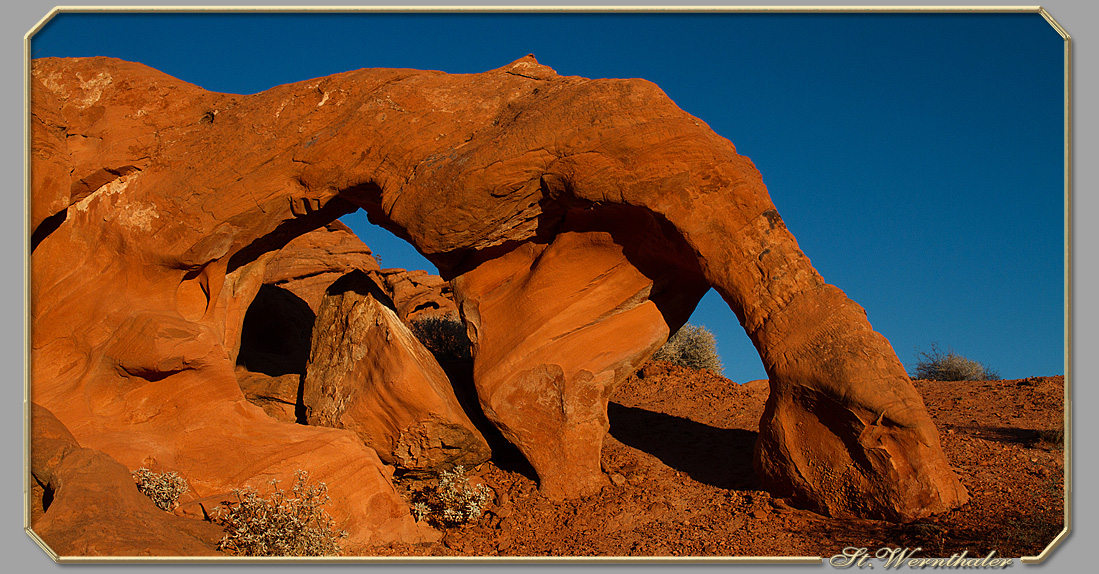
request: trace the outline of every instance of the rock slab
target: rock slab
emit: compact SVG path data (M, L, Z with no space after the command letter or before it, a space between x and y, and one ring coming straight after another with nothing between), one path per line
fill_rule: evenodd
M474 466L487 460L491 454L487 443L461 408L448 378L432 355L390 308L380 302L385 296L381 288L363 272L352 272L332 284L320 306L303 392L308 424L352 430L387 463L406 470L439 472L457 465Z

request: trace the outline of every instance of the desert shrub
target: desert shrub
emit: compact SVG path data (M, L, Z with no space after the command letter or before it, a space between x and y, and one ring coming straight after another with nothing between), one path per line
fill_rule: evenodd
M930 351L926 352L917 350L918 359L916 363L913 378L929 380L948 381L997 380L1000 376L984 364L966 358L950 350L944 353L933 344Z
M218 549L245 556L318 556L337 555L342 551L339 542L348 533L335 529L335 522L321 507L329 501L325 482L308 485L308 473L302 469L295 472L295 481L290 493L277 487L278 480L270 480L271 490L265 498L255 490L248 488L233 490L236 499L218 519L226 527L226 533L218 545Z
M138 490L147 496L162 510L170 511L178 507L178 498L188 490L187 482L175 472L157 473L143 467L131 472Z
M1056 429L1047 429L1035 430L1031 441L1033 446L1053 448L1062 448L1064 444L1064 428L1058 428Z
M713 333L704 327L685 324L652 356L653 360L661 360L698 370L705 369L717 374L722 373L723 367L716 349L716 342Z
M450 471L442 471L439 475L438 485L412 493L411 511L418 521L425 520L444 527L455 526L475 520L481 516L491 496L491 490L483 484L470 485L463 466L459 465Z
M432 315L414 319L410 324L411 331L439 361L452 360L462 360L471 358L471 344L464 324L460 318L452 315L440 316Z

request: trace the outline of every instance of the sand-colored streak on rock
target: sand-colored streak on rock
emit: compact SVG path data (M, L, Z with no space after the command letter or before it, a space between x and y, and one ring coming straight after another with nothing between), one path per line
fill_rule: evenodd
M180 517L160 509L136 488L131 471L100 451L82 447L60 421L40 405L32 404L31 470L35 480L44 485L52 495L45 513L31 525L31 530L58 556L137 556L216 555L215 546L225 532L221 527L209 522Z
M387 297L378 285L364 273L355 271L334 282L320 305L303 391L303 396L309 424L352 430L386 462L406 470L438 471L458 465L473 466L483 462L491 456L488 445L461 408L446 375L433 356L389 307L382 303Z
M484 317L521 326L524 317L494 312L492 281L503 258L533 278L542 262L538 251L558 259L554 246L576 213L593 211L598 225L575 230L582 236L600 233L619 207L649 212L672 244L662 252L691 254L679 267L700 272L669 276L650 272L644 252L625 259L666 294L656 306L665 325L640 329L634 319L615 329L610 323L642 312L571 311L547 337L593 342L582 330L602 328L620 357L592 357L590 366L563 356L541 356L543 377L573 400L523 405L544 421L560 410L563 434L574 414L584 421L602 398L593 392L570 393L569 373L607 385L615 366L643 361L655 331L671 328L697 304L697 278L717 289L737 316L761 355L773 388L755 456L764 483L830 512L908 520L957 507L968 498L941 451L935 429L889 343L871 328L862 309L820 278L781 221L754 165L704 123L680 110L653 84L640 80L594 80L563 76L527 57L489 73L462 75L410 70L361 70L279 87L249 97L207 93L139 65L104 59L40 60L33 63L32 108L55 106L68 139L93 132L112 141L153 141L154 148L112 146L112 156L70 155L73 173L94 173L104 162L141 167L102 186L67 209L66 218L52 233L41 232L32 260L35 392L51 408L77 396L107 407L126 404L124 377L99 357L106 342L134 313L134 304L201 325L223 349L218 323L224 279L292 239L355 208L414 245L456 284L457 298L486 307L477 338L475 371L483 374L478 389L506 389L507 370L488 363L513 359ZM79 438L102 432L91 420L131 433L145 422L73 408L59 416ZM583 249L569 257L601 259L615 253L604 241ZM162 417L189 422L170 401L156 399ZM612 274L632 290L640 280L620 265ZM187 400L237 404L206 389ZM569 265L559 284L573 288L584 283ZM168 84L189 99L158 97ZM594 483L582 479L567 495L581 494ZM92 77L113 79L101 88L85 87ZM552 290L559 283L546 275L534 283ZM517 285L515 301L536 295ZM535 463L540 477L553 474L544 462ZM32 152L57 143L45 135ZM527 453L534 461L554 458ZM106 116L122 123L97 123Z

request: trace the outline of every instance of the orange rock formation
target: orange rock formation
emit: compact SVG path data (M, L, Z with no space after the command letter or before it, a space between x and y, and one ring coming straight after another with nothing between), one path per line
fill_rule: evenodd
M772 390L755 453L757 471L768 487L837 516L855 515L911 520L959 506L969 498L940 450L936 429L889 343L871 328L862 309L819 276L779 217L753 164L701 121L685 113L649 81L565 78L527 56L497 70L465 76L418 70L366 69L278 87L252 96L210 93L141 65L105 58L35 60L32 71L32 399L55 414L80 442L134 468L151 459L186 476L202 495L289 474L299 466L329 484L336 514L358 543L429 537L409 516L376 455L349 431L279 423L245 400L232 370L245 306L263 282L265 261L290 240L356 209L416 246L452 281L474 344L476 386L486 415L527 455L549 495L574 497L601 487L599 454L609 393L687 318L708 286L718 291L739 319L763 359Z
M432 355L393 311L380 302L387 295L364 273L354 271L333 283L320 305L303 390L303 398L309 424L353 430L387 463L409 470L447 470L455 465L475 466L489 459L490 453L488 444L464 412L444 371Z

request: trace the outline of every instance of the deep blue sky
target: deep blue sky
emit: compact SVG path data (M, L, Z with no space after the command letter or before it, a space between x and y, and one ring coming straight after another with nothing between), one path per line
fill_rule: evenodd
M872 325L889 339L906 366L934 343L990 365L1006 378L1064 374L1064 90L1062 38L1038 14L666 14L286 13L280 14L62 13L31 40L32 56L110 56L141 62L210 90L247 94L282 84L364 67L407 67L461 73L490 70L530 53L562 74L590 77L642 77L657 83L681 108L702 119L756 163L784 220L820 273L866 309ZM715 331L728 377L739 382L766 377L759 359L730 310L711 291L690 321ZM409 246L353 216L345 219L383 259L383 266L431 269Z

